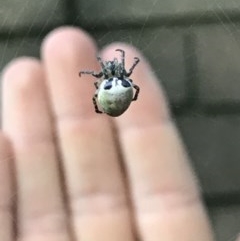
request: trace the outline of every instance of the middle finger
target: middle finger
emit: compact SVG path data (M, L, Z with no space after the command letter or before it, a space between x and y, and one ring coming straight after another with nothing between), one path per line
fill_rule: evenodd
M69 196L69 201L71 209L73 213L73 221L77 238L83 240L102 240L106 241L119 240L134 240L131 224L131 218L130 211L127 204L127 196L116 150L110 121L104 116L96 115L91 100L94 92L93 77L83 76L80 80L77 73L81 70L97 70L96 53L96 49L92 40L84 33L78 30L69 28L61 28L48 36L43 46L43 57L48 77L48 85L50 90L54 112L56 119L59 138L63 159Z

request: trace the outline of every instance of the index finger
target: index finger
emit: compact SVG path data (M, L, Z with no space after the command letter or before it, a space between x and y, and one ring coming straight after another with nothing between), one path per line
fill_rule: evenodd
M168 109L167 102L162 89L158 85L157 80L147 62L141 54L136 50L129 46L118 44L114 44L103 51L104 58L109 59L116 48L120 48L126 51L126 67L130 68L134 57L139 57L141 62L135 69L131 77L133 82L140 86L140 92L138 101L131 104L129 110L120 117L116 119L116 124L119 130L120 140L126 167L128 171L132 195L133 205L135 209L137 226L142 240L147 240L152 241L157 240L168 241L172 240L185 241L189 240L202 241L202 240L209 241L213 239L208 219L200 197L198 186L195 176L190 166L188 158L173 121L170 116Z

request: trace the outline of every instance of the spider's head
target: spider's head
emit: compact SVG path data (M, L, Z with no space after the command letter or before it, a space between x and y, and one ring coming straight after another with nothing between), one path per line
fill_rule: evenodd
M119 64L117 59L115 57L113 61L106 61L105 64L105 70L108 76L115 76L119 75Z

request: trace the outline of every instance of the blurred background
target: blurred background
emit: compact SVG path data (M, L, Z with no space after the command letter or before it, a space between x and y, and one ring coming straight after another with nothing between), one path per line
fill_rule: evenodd
M201 181L203 195L219 241L228 241L235 240L237 234L240 230L240 0L234 0L109 0L0 0L0 69L12 59L22 55L39 56L40 44L45 35L55 27L68 24L82 27L93 35L100 47L115 41L127 42L136 46L146 55L167 91L174 117L186 144L196 172Z

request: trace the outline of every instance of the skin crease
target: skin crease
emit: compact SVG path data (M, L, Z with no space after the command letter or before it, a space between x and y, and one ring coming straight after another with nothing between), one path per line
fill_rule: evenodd
M94 93L94 78L85 74L79 79L78 72L82 69L92 69L99 72L99 65L96 60L97 48L91 37L81 29L69 27L61 27L50 33L43 41L40 60L25 57L14 60L6 66L2 75L3 87L3 109L2 118L3 126L0 138L0 236L3 241L86 241L90 240L105 241L134 241L138 239L145 241L214 241L210 224L200 197L199 186L176 128L171 118L164 93L145 58L133 47L116 42L101 51L102 59L110 60L116 57L115 49L124 49L126 53L126 68L130 67L134 57L138 56L141 60L130 78L141 88L138 100L120 117L114 118L95 113L92 103L92 97Z

